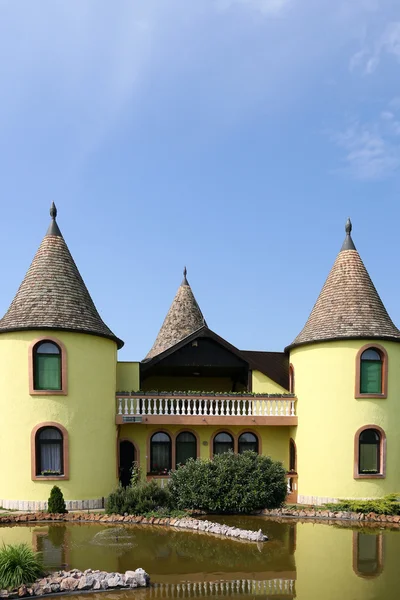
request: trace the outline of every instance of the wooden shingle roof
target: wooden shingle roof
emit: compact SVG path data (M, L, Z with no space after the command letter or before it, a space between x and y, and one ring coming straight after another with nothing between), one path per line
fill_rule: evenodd
M351 223L349 219L346 225L346 238L319 296L303 329L288 348L292 348L299 345L330 340L363 338L368 339L374 338L400 341L400 332L390 318L351 238Z
M5 316L0 321L0 334L5 332L38 329L49 329L81 332L108 338L116 342L119 348L123 346L123 342L113 334L101 318L88 291L56 222L57 211L53 202L50 213L52 217L51 224Z
M207 325L202 313L199 307L186 277L187 272L185 267L183 280L177 292L163 323L155 341L151 349L146 356L144 360L151 359L165 351L169 348L174 346L185 338L201 328Z

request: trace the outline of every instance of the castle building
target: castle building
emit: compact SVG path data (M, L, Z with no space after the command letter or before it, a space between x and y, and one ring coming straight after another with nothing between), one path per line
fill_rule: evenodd
M375 498L400 490L400 472L396 464L400 451L398 398L400 394L400 332L390 318L370 278L351 237L351 222L346 223L346 238L304 328L283 352L241 351L209 328L191 289L186 273L148 356L138 362L118 362L117 351L124 343L103 323L56 222L57 210L52 204L50 226L5 316L0 321L0 388L2 429L0 437L0 507L26 509L44 509L53 484L60 485L69 508L98 508L104 505L104 498L119 484L128 485L132 463L136 462L148 479L155 478L164 486L170 470L192 457L208 458L231 449L235 454L249 449L281 461L287 470L288 501L319 504L341 498Z

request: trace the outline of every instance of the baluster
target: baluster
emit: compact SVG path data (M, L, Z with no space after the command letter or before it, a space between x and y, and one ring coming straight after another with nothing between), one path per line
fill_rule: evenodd
M164 407L162 411L163 416L164 415L168 414L168 409L167 400L168 399L164 398ZM162 403L162 400L161 401Z
M120 397L118 400L118 414L121 415L122 415L122 400Z
M251 416L251 404L249 399L246 399L247 409L247 416Z
M214 412L213 414L213 400L210 399L210 404L209 415L212 416L213 416Z
M253 414L254 416L258 416L258 400L255 398L252 403L253 407Z
M178 415L182 414L180 412L180 399L177 399L176 403L177 409L177 415Z
M187 414L189 415L193 414L192 413L191 399L190 397L187 401Z
M228 416L232 416L233 412L232 410L233 404L233 399L227 399L226 404L226 415Z
M135 415L138 415L139 413L139 406L140 400L139 398L135 398L134 404L135 406Z
M291 408L291 416L295 416L295 402L293 399L291 402L290 400Z
M283 408L283 401L281 400L279 400L280 412L280 416L283 416L284 415Z
M186 399L182 399L182 415L185 415L186 413Z
M127 415L128 415L128 402L126 398L124 400L124 414Z
M197 407L197 399L195 398L193 398L193 415L197 415L198 414Z
M235 416L237 415L237 401L238 403L237 399L233 399L232 404L232 415Z
M154 398L153 401L153 413L151 414L157 414L157 409L156 398Z
M173 415L175 414L175 409L174 398L169 398L168 401L170 404L170 414Z
M134 399L132 398L130 398L130 415L133 415L134 413Z
M224 416L225 416L225 399L223 399L221 403L221 415Z

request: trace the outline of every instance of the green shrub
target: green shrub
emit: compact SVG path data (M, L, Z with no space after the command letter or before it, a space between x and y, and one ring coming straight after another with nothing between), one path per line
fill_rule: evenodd
M43 574L42 562L40 554L35 552L26 544L21 543L14 545L4 545L0 550L0 589L12 589L24 584L28 585L32 583Z
M118 514L122 515L126 513L130 514L141 515L148 513L161 511L159 510L172 508L170 494L168 489L159 487L154 479L149 482L140 482L133 486L125 488L121 486L109 495L106 501L106 512L109 514Z
M52 514L67 513L66 507L63 495L61 490L58 486L54 486L51 490L49 499L48 500L48 512Z
M281 463L273 461L270 457L261 456L251 451L247 451L241 454L226 453L215 456L212 460L196 459L191 459L183 466L172 472L169 487L174 505L179 509L200 509L208 512L223 513L248 513L265 508L275 508L281 506L286 497L287 487L285 471Z
M400 500L398 494L392 494L379 499L369 500L342 500L336 504L327 504L322 507L334 511L355 512L367 514L371 512L384 515L400 515Z

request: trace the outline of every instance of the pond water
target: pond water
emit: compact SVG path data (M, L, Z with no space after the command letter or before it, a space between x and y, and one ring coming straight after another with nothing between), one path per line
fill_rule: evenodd
M89 600L95 596L100 600L147 600L159 598L196 598L213 599L222 598L251 599L270 598L310 600L394 600L399 598L400 576L400 531L356 529L319 523L278 523L262 517L217 517L216 521L249 529L262 529L269 537L269 541L263 544L239 542L201 533L176 531L159 527L130 525L124 526L89 524L32 524L0 527L0 543L26 542L43 552L45 566L50 569L65 568L89 568L121 572L142 566L150 575L153 585L150 589L89 595Z

